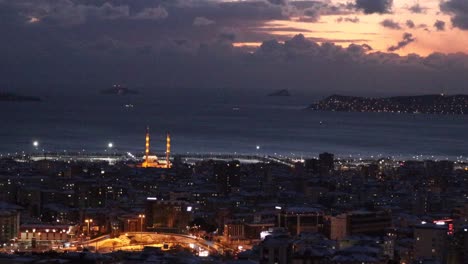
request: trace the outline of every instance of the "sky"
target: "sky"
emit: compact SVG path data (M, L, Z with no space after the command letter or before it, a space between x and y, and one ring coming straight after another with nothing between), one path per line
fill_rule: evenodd
M74 93L95 91L119 83L151 93L173 92L224 92L261 93L283 88L307 94L340 93L354 95L381 95L442 93L451 94L468 93L468 0L302 0L100 0L0 0L0 91L17 91L33 93Z

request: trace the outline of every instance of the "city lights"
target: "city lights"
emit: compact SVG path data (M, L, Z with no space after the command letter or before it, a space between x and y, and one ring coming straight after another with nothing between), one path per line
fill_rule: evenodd
M281 155L277 156L208 154L191 153L173 160L178 169L166 171L165 160L148 155L149 164L157 161L159 165L150 170L143 166L146 157L138 158L126 151L111 164L107 154L76 154L68 150L59 157L49 156L50 162L41 163L42 156L36 155L39 162L20 162L15 172L5 176L0 186L4 196L18 197L9 193L13 184L26 200L33 201L39 195L24 186L52 186L51 191L40 192L45 201L53 201L59 205L47 203L44 208L54 213L37 216L41 224L28 224L12 234L32 250L33 243L49 250L79 251L86 247L89 252L111 254L118 251L138 252L153 246L161 247L162 253L176 256L181 252L190 253L194 257L222 256L229 252L236 258L255 247L259 248L259 259L266 260L272 246L294 253L285 257L290 264L295 256L305 257L300 250L302 243L313 248L315 243L322 246L313 250L326 250L334 257L349 258L336 249L339 242L352 238L365 245L370 241L360 241L369 234L382 233L383 237L372 238L372 245L388 245L399 239L392 226L401 227L398 221L391 223L395 216L391 211L382 209L391 206L401 206L404 228L414 232L414 238L406 250L416 256L424 247L431 235L440 240L431 253L443 252L444 248L436 246L447 240L468 233L467 228L456 224L449 214L439 213L439 217L414 215L413 210L427 212L428 208L439 208L437 199L423 199L424 203L403 204L402 200L421 199L410 184L402 185L395 192L394 179L411 172L410 183L419 181L422 186L435 186L441 189L439 176L444 173L451 179L445 183L452 189L464 184L458 176L466 174L466 163L462 161L455 163L445 160L407 160L392 158L367 158L359 154L337 158L331 153L321 153L313 157ZM468 201L465 191L446 194L455 200ZM30 168L39 168L47 172L36 177L21 177L34 170ZM80 206L85 209L78 215L67 214L67 208ZM374 204L375 208L361 209L362 202ZM215 217L226 219L220 224L216 223ZM419 219L416 225L407 226L407 222L415 223L413 219ZM363 259L368 258L367 252L359 252ZM149 148L141 146L141 152L149 152ZM109 141L107 151L116 145ZM365 236L348 236L355 232ZM388 247L390 254L399 254ZM400 182L408 183L405 178L399 178ZM161 147L158 153L168 153ZM57 177L64 177L65 181L57 181ZM308 197L312 202L305 202L304 197ZM433 168L436 173L431 174L429 168ZM457 208L460 216L465 212Z
M0 133L0 263L65 263L310 264L468 264L468 0L93 0L0 0L0 83L1 126Z

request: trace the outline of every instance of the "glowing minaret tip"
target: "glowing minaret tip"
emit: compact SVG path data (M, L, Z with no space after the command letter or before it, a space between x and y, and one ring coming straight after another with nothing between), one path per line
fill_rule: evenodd
M171 167L170 160L171 146L171 142L170 135L171 134L167 133L166 138L166 168L170 168Z
M143 164L143 167L148 167L149 159L149 155L150 139L149 130L149 126L147 126L146 131L146 135L145 152L145 160Z

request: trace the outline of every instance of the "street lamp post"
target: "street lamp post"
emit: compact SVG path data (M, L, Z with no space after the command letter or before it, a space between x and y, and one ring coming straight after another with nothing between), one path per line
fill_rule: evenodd
M39 141L35 140L32 143L33 147L35 148L36 152L40 151L39 150L39 147L40 145ZM47 159L45 149L42 149L43 157L44 155L44 160L46 160ZM37 154L39 153L37 153L35 153Z
M35 140L32 142L32 146L33 146L35 150L35 154L37 154L39 145L39 141Z
M139 214L138 216L140 219L140 238L141 240L143 229L143 221L145 217L145 215L143 214Z
M114 146L115 145L111 142L109 142L107 146L108 147L109 159L109 163L111 163L112 153L113 155L112 150Z
M87 223L87 233L89 237L90 234L90 225L93 221L93 219L85 219L85 223Z

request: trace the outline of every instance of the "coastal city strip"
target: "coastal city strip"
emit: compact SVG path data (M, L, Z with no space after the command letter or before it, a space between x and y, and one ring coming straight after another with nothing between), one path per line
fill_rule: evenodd
M47 154L46 158L41 153L36 155L22 155L5 157L0 160L0 218L4 227L0 234L2 255L0 259L11 261L17 258L38 259L61 259L73 262L80 258L95 259L109 263L127 263L134 258L144 262L150 256L163 260L176 259L198 263L222 263L248 260L254 263L271 263L269 259L282 259L281 263L291 263L298 260L320 260L324 263L351 263L343 260L355 260L366 263L405 263L426 258L444 259L449 258L464 259L461 247L467 246L468 194L465 187L468 176L468 164L444 160L404 161L389 159L348 160L336 159L332 153L321 153L318 158L295 159L240 155L175 155L169 159L170 166L143 167L147 160L130 158L125 154L111 156L103 155ZM159 163L158 155L150 154L147 158Z

